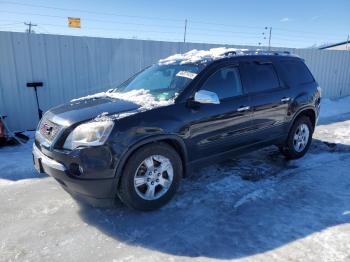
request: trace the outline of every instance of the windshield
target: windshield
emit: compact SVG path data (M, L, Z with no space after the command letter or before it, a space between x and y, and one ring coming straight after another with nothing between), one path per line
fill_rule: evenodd
M167 100L173 98L185 88L200 71L200 66L191 64L189 65L155 65L151 66L140 72L125 82L115 89L115 92L127 92L135 90L146 90L150 92L157 100Z

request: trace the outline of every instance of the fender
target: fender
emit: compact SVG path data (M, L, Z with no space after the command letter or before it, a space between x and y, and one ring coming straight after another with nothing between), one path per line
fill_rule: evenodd
M126 162L132 153L133 153L139 148L144 145L155 142L165 140L173 140L177 142L180 146L181 153L180 157L182 158L184 166L184 171L186 170L186 166L188 159L188 155L186 146L182 138L177 135L173 134L157 134L159 135L155 135L149 136L143 139L138 141L128 148L124 154L122 156L117 166L116 171L115 180L116 178L116 185L120 184L119 183L119 180Z
M311 109L311 111L312 109L315 115L315 120L317 119L317 115L316 111L314 107L309 105L305 105L307 106L304 106L298 109L294 114L292 119L291 119L288 129L289 131L290 129L292 126L295 120L303 111ZM289 132L288 130L288 134Z

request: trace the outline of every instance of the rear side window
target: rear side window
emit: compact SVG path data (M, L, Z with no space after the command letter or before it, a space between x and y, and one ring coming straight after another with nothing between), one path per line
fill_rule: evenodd
M217 94L220 100L231 97L237 96L242 94L242 88L241 81L238 68L236 67L225 67L218 70L214 73L208 77L208 79L204 83L201 88L203 90L207 90L213 92Z
M314 79L311 73L307 67L302 61L296 60L284 60L286 61L281 61L281 66L284 72L288 77L292 83L297 84L303 84L307 83L314 82Z
M244 64L243 68L244 68L247 79L249 79L249 84L247 87L247 91L248 93L257 92L278 88L280 86L278 77L276 72L272 64L270 63L246 63L248 64Z

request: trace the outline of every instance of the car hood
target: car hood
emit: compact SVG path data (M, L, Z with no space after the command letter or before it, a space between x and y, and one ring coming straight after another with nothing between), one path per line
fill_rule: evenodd
M130 101L123 100L114 98L105 97L103 98L95 98L80 100L61 105L57 107L52 108L45 114L45 118L53 122L62 126L70 126L81 122L90 120L102 114L109 114L107 115L123 113L136 110L141 106Z

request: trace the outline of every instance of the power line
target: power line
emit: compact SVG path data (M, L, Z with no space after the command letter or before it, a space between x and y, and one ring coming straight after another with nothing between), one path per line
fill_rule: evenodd
M261 27L259 26L253 26L230 24L216 23L204 21L195 20L191 20L191 23L202 24L218 26L233 28L232 27L246 28L257 29L261 29Z
M111 32L115 33L128 32L133 32L137 33L144 32L143 30L134 30L103 28L89 28L92 30L96 30L104 32ZM210 39L217 38L216 35L205 35L205 38L203 35L199 34L192 34L190 38L192 42L194 40L199 41L199 40L196 39L202 39L200 40L201 42L205 42ZM273 38L275 39L284 41L284 43L278 43L282 46L287 44L285 43L292 43L305 44L301 41L300 41L293 39L287 39L275 37ZM42 29L42 25L49 26L66 28L67 27L62 25L50 24L45 23L40 25ZM230 40L230 36L225 36L227 37L225 41L224 41L220 43L227 44L234 40ZM179 38L175 39L176 38L166 38L162 37L162 39L179 42ZM159 31L148 31L151 33L162 33L162 35L167 33L169 32ZM85 34L75 34L77 33L73 34L76 35L82 36ZM256 41L254 44L250 42L249 45L256 45ZM309 43L309 45L316 43L315 41ZM135 38L135 35L131 35L133 36L129 38ZM138 35L137 39L143 38L139 36ZM173 32L169 34L173 35ZM233 41L237 42L237 39ZM210 42L214 42L211 39ZM187 42L187 38L186 36L186 40ZM276 42L273 43L277 44ZM116 36L111 36L114 37Z
M99 12L87 10L78 9L64 8L50 6L44 5L30 4L11 1L3 1L1 0L0 3L5 3L15 5L20 5L24 6L37 7L56 10L67 11L79 12L83 13L96 14L110 16L116 16L132 18L136 18L154 20L176 21L180 22L184 20L180 19L169 18L159 17L151 17L143 16L129 15L114 13ZM232 25L205 21L195 20L191 20L191 23L203 24L228 27L250 28L260 29L262 27L258 26L236 25Z
M33 13L15 12L11 12L14 13L25 14L42 16L47 17L62 18L66 19L67 18L62 16L50 15ZM148 30L148 32L159 33L172 34L176 34L180 32L172 31L162 31L152 30ZM215 34L199 33L193 32L190 34L195 35L215 36L225 36L227 35L219 34ZM87 29L92 30L116 30L114 29L110 29L99 27L90 27ZM234 34L237 35L246 34L243 32L238 32L227 31L230 35ZM123 23L112 21L108 21L115 24L122 24L135 25L132 23ZM48 25L53 26L66 27L66 26L54 24L50 24L46 23L47 26ZM126 29L118 29L121 31L134 31L136 30ZM96 21L96 19L86 19L84 20L91 21ZM105 20L97 20L103 22L108 22ZM140 24L137 25L141 26L145 26L146 25ZM0 11L0 13L3 12L7 12L5 11ZM46 25L44 23L40 23L44 25ZM252 34L250 35L254 35L256 34Z
M121 32L119 31L126 32L144 32L143 28L138 30L132 29L122 29L120 28L116 29L112 28L96 27L90 27L87 29L92 30L108 31L117 32ZM242 35L236 34L214 34L198 33L192 32L191 34L187 34L187 29L186 31L186 40L189 35L193 36L206 37L230 37L231 35L235 35L235 36L239 37ZM180 34L180 32L167 31L155 30L147 30L148 33L154 33L169 34L173 35L176 34ZM66 26L62 25L44 23L40 23L43 25L67 28ZM256 36L246 36L243 38L248 38L255 39L258 37Z
M90 18L84 18L84 20L89 21L99 22L106 23L115 23L129 25L149 26L155 26L159 27L159 24L155 25L154 24L152 25L142 23L123 22L112 20L105 20ZM29 15L45 17L58 18L68 19L67 18L67 16L53 15L52 15L37 13L20 12L14 11L5 11L1 10L0 13L8 13L25 15ZM178 26L172 25L166 27L170 27L182 29L183 27L184 26Z
M171 18L157 17L153 17L141 16L129 15L113 13L99 12L87 10L78 9L64 8L55 7L43 5L31 4L22 3L10 1L0 1L1 3L5 3L14 5L18 5L36 7L65 11L82 12L82 13L97 14L111 16L116 16L132 18L136 18L154 20L159 20L178 21L182 21L184 20ZM191 23L203 24L219 26L229 27L250 28L259 29L262 27L258 26L236 25L232 25L219 23L215 23L206 21L195 20L191 20ZM89 19L84 19L86 20L108 22L107 20ZM40 14L31 14L34 15L42 15ZM63 17L61 16L53 16L56 17ZM143 25L141 24L136 24L134 23L136 25ZM133 23L128 23L128 24L132 24ZM49 15L44 15L47 16Z
M0 3L15 5L44 8L49 9L64 11L77 12L83 13L94 14L109 16L114 16L133 18L145 19L152 20L175 21L184 21L181 19L168 18L160 17L152 17L144 16L128 15L115 13L99 12L94 11L77 9L56 7L44 5L32 4L22 3L14 1L5 1L1 0ZM258 26L236 25L219 23L204 21L195 20L191 20L191 23L200 24L212 25L232 28L235 27L244 28L259 29L262 27ZM290 29L278 28L278 27L273 30L298 33L322 36L319 34L315 34L315 32L295 30ZM106 20L102 20L94 19L96 21L106 22ZM329 36L325 32L324 36ZM62 17L60 16L50 16L53 17ZM34 15L41 15L39 14L31 14ZM84 19L87 20L93 20L91 19ZM176 27L173 24L172 27ZM178 28L182 28L180 25ZM339 35L338 37L344 37ZM331 35L335 36L334 34ZM132 23L127 23L130 24Z
M201 38L192 38L192 36L189 42L186 38L186 42L197 43L204 43L220 45L227 45L248 46L256 46L256 42L238 42L236 39L234 40L216 41L209 41L205 39ZM135 38L141 40L145 40L160 41L160 42L165 41L178 42L182 42L178 39L165 37L158 37L160 36L154 37L144 37L140 36L140 37ZM281 47L287 48L288 46L285 42L283 43L274 41L274 47ZM135 39L134 35L130 35L128 36L123 36L124 39ZM73 34L73 35L80 36L89 36L87 35L77 34ZM59 33L55 35L67 35L65 34L61 34ZM100 36L103 37L110 37L107 35L103 35L105 36ZM109 36L115 38L114 34L113 36ZM300 42L297 43L301 44ZM42 25L41 28L43 28ZM48 30L47 33L49 33ZM310 45L312 44L311 42ZM293 47L288 47L291 48Z
M25 6L36 7L65 11L69 11L85 13L93 14L97 14L109 16L116 16L132 18L136 18L154 20L159 20L178 21L184 21L180 19L169 18L155 17L139 16L133 15L129 15L114 13L99 12L81 9L62 8L43 5L31 4L17 2L7 1L0 1L2 3Z
M196 27L192 27L191 25L190 29L192 30L193 29L197 31L214 32L222 32L230 34L234 33L236 34L249 35L253 35L257 37L259 34L259 32L248 32L236 31L228 30L212 29L202 28ZM259 29L261 29L260 27Z
M78 9L64 8L49 6L44 5L30 4L11 1L0 1L0 3L5 3L15 5L17 5L35 7L65 11L81 12L82 13L97 14L109 16L116 16L132 18L136 18L154 20L158 20L177 21L184 21L181 19L168 18L160 17L151 17L143 16L129 15L114 13L99 12L87 10ZM204 24L225 26L228 27L253 28L257 29L262 27L257 26L235 25L231 25L218 23L206 22L208 21L191 20L191 24L192 23ZM58 17L60 16L56 16L54 17Z
M120 28L116 29L112 28L96 27L90 27L87 29L92 30L108 31L117 32L144 32L144 30L142 29L137 30L133 29L122 29ZM154 33L169 34L173 35L176 34L180 34L180 32L167 31L155 30L147 30L148 33ZM230 36L228 35L219 34L215 34L195 33L191 33L191 35L198 36L214 37L223 36ZM66 28L68 29L67 26L55 24L45 23L41 23L41 25ZM252 36L250 37L248 36L248 38L255 38L257 38ZM186 39L187 37L187 32L186 34Z
M110 31L119 32L117 31L136 32L145 32L145 30L143 29L136 30L134 29L119 29L121 28L116 29L112 28L96 27L90 27L87 29L92 30ZM147 32L154 33L171 34L180 34L180 32L168 31L151 30L147 30ZM64 28L69 29L67 26L63 25L54 24L46 23L41 23L41 25L44 25L56 27L60 27Z
M191 36L208 37L229 37L232 35L234 35L238 37L246 38L257 39L257 37L254 33L238 32L224 31L228 33L229 34L222 34L202 33L198 33L195 31L190 33ZM144 32L144 30L138 29L140 30L130 29L122 29L120 28L116 30L115 28L95 27L89 27L86 29L90 30L94 30L111 31L116 32L120 31L127 32ZM301 41L293 38L285 37L280 37L280 33L278 33L274 38L279 40L283 40L289 42L300 43ZM172 34L178 34L181 32L172 31L150 30L147 31L151 33ZM44 25L56 27L60 27L68 29L66 25L62 25L49 23L41 23L41 25ZM336 42L340 40L332 40L327 39L328 42ZM310 38L311 42L315 43L314 38ZM186 29L186 39L187 37L188 29L187 31ZM304 37L303 40L308 39L307 37ZM23 23L19 21L17 23ZM219 33L222 30L218 30ZM198 30L196 31L200 31L202 30ZM267 37L264 38L267 39ZM325 41L324 39L323 42Z
M25 6L36 7L65 11L81 12L82 13L96 14L110 16L116 16L132 18L136 18L154 20L176 21L180 22L184 20L180 19L169 18L159 17L151 17L143 16L129 15L114 13L99 12L81 9L63 8L44 5L30 4L11 1L3 1L1 0L0 3L4 3L8 4ZM258 26L236 25L232 25L219 23L215 23L206 21L195 20L191 20L191 23L203 24L228 27L250 28L260 29L262 27ZM101 20L105 22L107 20ZM32 14L35 15L40 15L38 14ZM95 19L94 19L96 21L100 21ZM61 17L59 16L54 16L57 17Z
M210 29L202 29L198 27L191 27L192 31L190 35L211 37L220 36L228 37L232 35L240 36L245 35L244 38L258 39L258 33L246 32L235 32L230 30ZM293 36L289 34L282 34L277 31L277 37L273 38L289 42L300 43L296 38L309 39L314 43L315 37L307 36ZM149 25L137 23L115 21L96 19L90 19L88 18L83 20L89 21L108 22L116 24L122 24L142 26L152 26L154 25ZM62 18L66 19L68 17L64 16L53 15L34 13L17 12L9 11L0 11L0 13L14 13L26 15L34 15L47 17L58 18ZM115 32L119 31L144 32L144 30L121 29L117 30L108 28L101 28L103 27L94 28L88 27L87 30L94 30L111 31ZM152 33L173 34L177 34L180 32L172 31L163 31L151 30L147 31ZM228 34L197 33L197 31L221 32L228 33ZM54 24L45 24L43 25L64 27L67 28L66 26ZM188 29L186 24L186 32L184 36L184 41L187 37ZM33 26L38 26L36 25L31 25L25 24L30 27L30 33ZM182 28L184 27L178 26L168 26L175 28ZM340 40L330 41L328 38L327 41L332 42L336 42ZM278 31L283 29L277 28ZM17 23L12 23L11 25L17 24ZM159 26L158 24L153 26ZM322 37L319 34L318 37ZM6 22L7 20L2 19ZM257 26L253 28L258 28ZM271 46L271 42L269 45ZM48 32L47 30L44 31ZM23 22L18 22L19 23Z
M6 26L4 27L9 26L20 24L22 24L22 22L15 22L15 23L1 24L0 25L1 27Z
M45 28L41 25L37 25L39 29L40 28L45 32L43 33L50 34L50 32Z
M122 24L127 25L131 25L144 26L142 27L149 26L153 26L153 25L149 25L137 23L123 22L118 21L104 20L87 18L83 20L90 21L94 21L106 23ZM0 11L0 13L10 13L26 15L31 15L56 18L61 18L65 19L68 17L63 16L53 15L34 13L21 12L11 11ZM226 30L217 30L203 29L196 27L191 27L191 29L193 29L197 31L202 31L221 32L226 32L230 34L234 34L251 35L257 36L257 34L255 33L242 32L238 32ZM174 28L183 28L183 26L169 26L167 27ZM155 26L159 27L159 23L158 25L154 25ZM221 35L215 34L219 36Z

